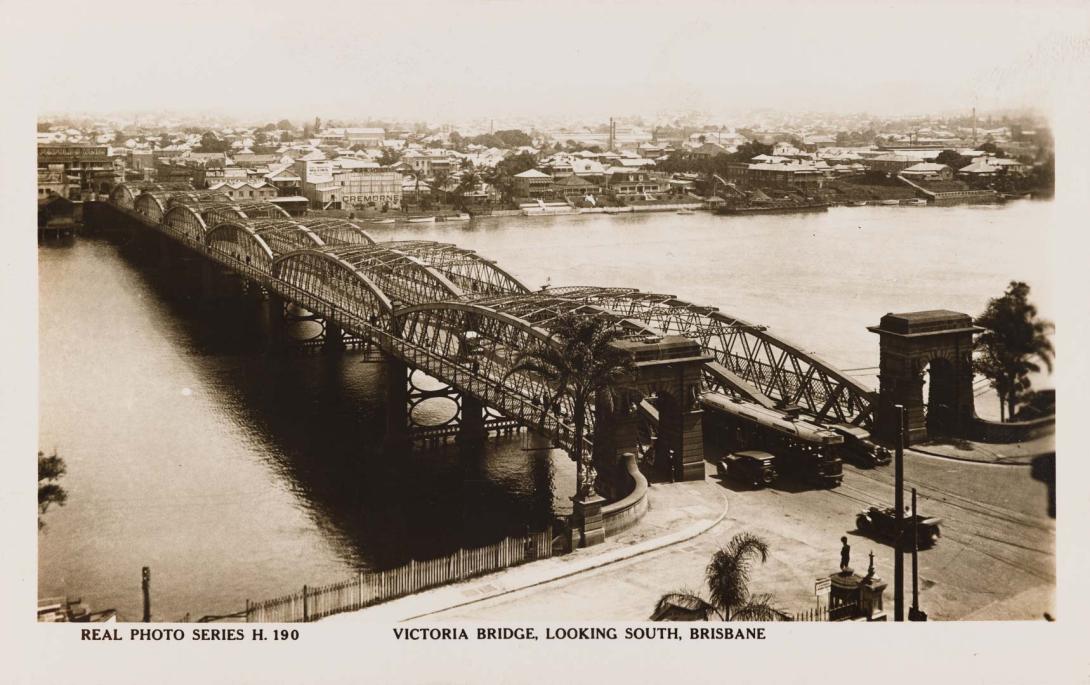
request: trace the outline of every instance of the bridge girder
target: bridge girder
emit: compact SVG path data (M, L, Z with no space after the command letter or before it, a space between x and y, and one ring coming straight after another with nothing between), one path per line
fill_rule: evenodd
M277 258L272 263L270 275L304 292L308 292L334 309L365 322L370 326L386 329L393 309L393 304L387 295L366 273L336 254L325 249L307 249L288 253Z
M797 345L769 332L766 328L720 312L714 307L695 305L670 295L645 293L636 290L572 288L558 290L580 301L593 303L627 317L647 323L667 334L682 335L695 339L727 369L761 393L781 403L797 405L819 419L863 425L870 425L876 397L874 391Z

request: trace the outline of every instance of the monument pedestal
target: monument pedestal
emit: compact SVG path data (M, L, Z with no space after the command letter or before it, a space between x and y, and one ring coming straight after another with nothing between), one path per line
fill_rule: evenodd
M819 578L815 588L818 608L828 612L828 621L852 620L881 621L887 620L883 605L884 590L888 587L885 582L873 575L862 577L854 573L850 567L837 573L829 575L827 580Z

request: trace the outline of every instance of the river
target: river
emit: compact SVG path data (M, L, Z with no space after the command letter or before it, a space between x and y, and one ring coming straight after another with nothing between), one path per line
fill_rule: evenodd
M232 312L212 312L178 303L149 266L104 239L80 238L71 243L39 247L40 349L40 446L65 458L68 503L47 512L39 539L39 594L80 596L94 608L116 607L124 620L140 620L140 567L150 566L153 620L176 620L239 610L246 599L261 600L346 577L358 569L384 568L541 527L569 509L575 474L568 458L525 435L490 441L483 455L463 455L455 446L387 455L376 442L382 425L382 368L361 354L272 356L247 343L251 321ZM730 217L674 213L479 219L463 223L368 226L376 239L423 239L453 242L492 258L528 284L628 286L669 293L763 325L874 385L878 338L865 330L887 312L942 308L976 314L1013 279L1026 280L1043 317L1053 311L1053 203L1022 201L1002 206L836 208L821 214ZM978 399L981 415L996 416L995 398L987 393Z

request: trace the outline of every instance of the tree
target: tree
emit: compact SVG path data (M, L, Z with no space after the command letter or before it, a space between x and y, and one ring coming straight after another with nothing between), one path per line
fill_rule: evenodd
M385 166L392 166L401 160L401 154L395 149L390 147L383 147L379 160L380 165Z
M715 553L706 569L706 580L709 593L708 601L695 593L683 591L664 594L657 603L652 620L663 620L671 607L679 607L688 612L703 615L705 620L716 614L722 621L772 621L786 618L786 614L772 606L770 594L751 596L748 588L750 564L753 558L758 558L763 564L768 558L768 545L762 538L750 533L742 532L735 535L727 544Z
M432 175L432 188L437 200L441 199L441 195L445 192L445 188L450 180L450 172L444 169L436 169Z
M230 149L230 144L221 138L214 132L208 131L202 135L200 146L195 151L206 153L220 153L225 152Z
M1040 371L1039 360L1051 371L1054 351L1049 335L1054 329L1053 323L1037 318L1037 308L1028 301L1030 287L1023 282L1011 281L1003 296L990 300L985 310L976 320L975 324L986 329L975 341L974 370L991 381L991 385L999 395L1001 421L1014 416L1017 403L1030 389L1029 375Z
M519 354L509 374L526 372L537 376L550 386L554 395L544 398L543 413L556 407L563 396L570 396L573 405L574 439L570 455L577 465L577 498L584 499L592 495L594 474L589 462L589 455L582 454L588 407L597 406L610 413L628 390L627 382L635 368L630 354L612 344L622 336L622 332L611 319L599 316L587 316L569 312L557 317L551 325L550 343L538 345Z
M67 492L55 482L66 473L66 466L63 460L56 453L47 457L39 450L38 455L38 504L39 510L38 527L40 531L45 525L41 518L52 504L63 506L67 499Z
M965 157L953 150L944 150L934 159L935 163L947 165L956 171L970 164L972 160Z
M480 182L479 174L471 167L464 171L455 190L454 204L459 210L464 210L466 205L465 200L465 194L474 191Z
M295 126L288 120L282 119L276 123L276 128L285 131L292 131L296 130Z

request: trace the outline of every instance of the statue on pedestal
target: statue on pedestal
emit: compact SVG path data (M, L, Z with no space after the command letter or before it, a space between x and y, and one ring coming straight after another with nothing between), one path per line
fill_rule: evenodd
M840 567L842 574L849 575L853 572L849 565L850 561L850 548L847 537L845 536L841 538L842 543Z
M874 555L872 550L869 554L869 566L865 577L863 582L871 582L874 578L875 574L874 559Z

